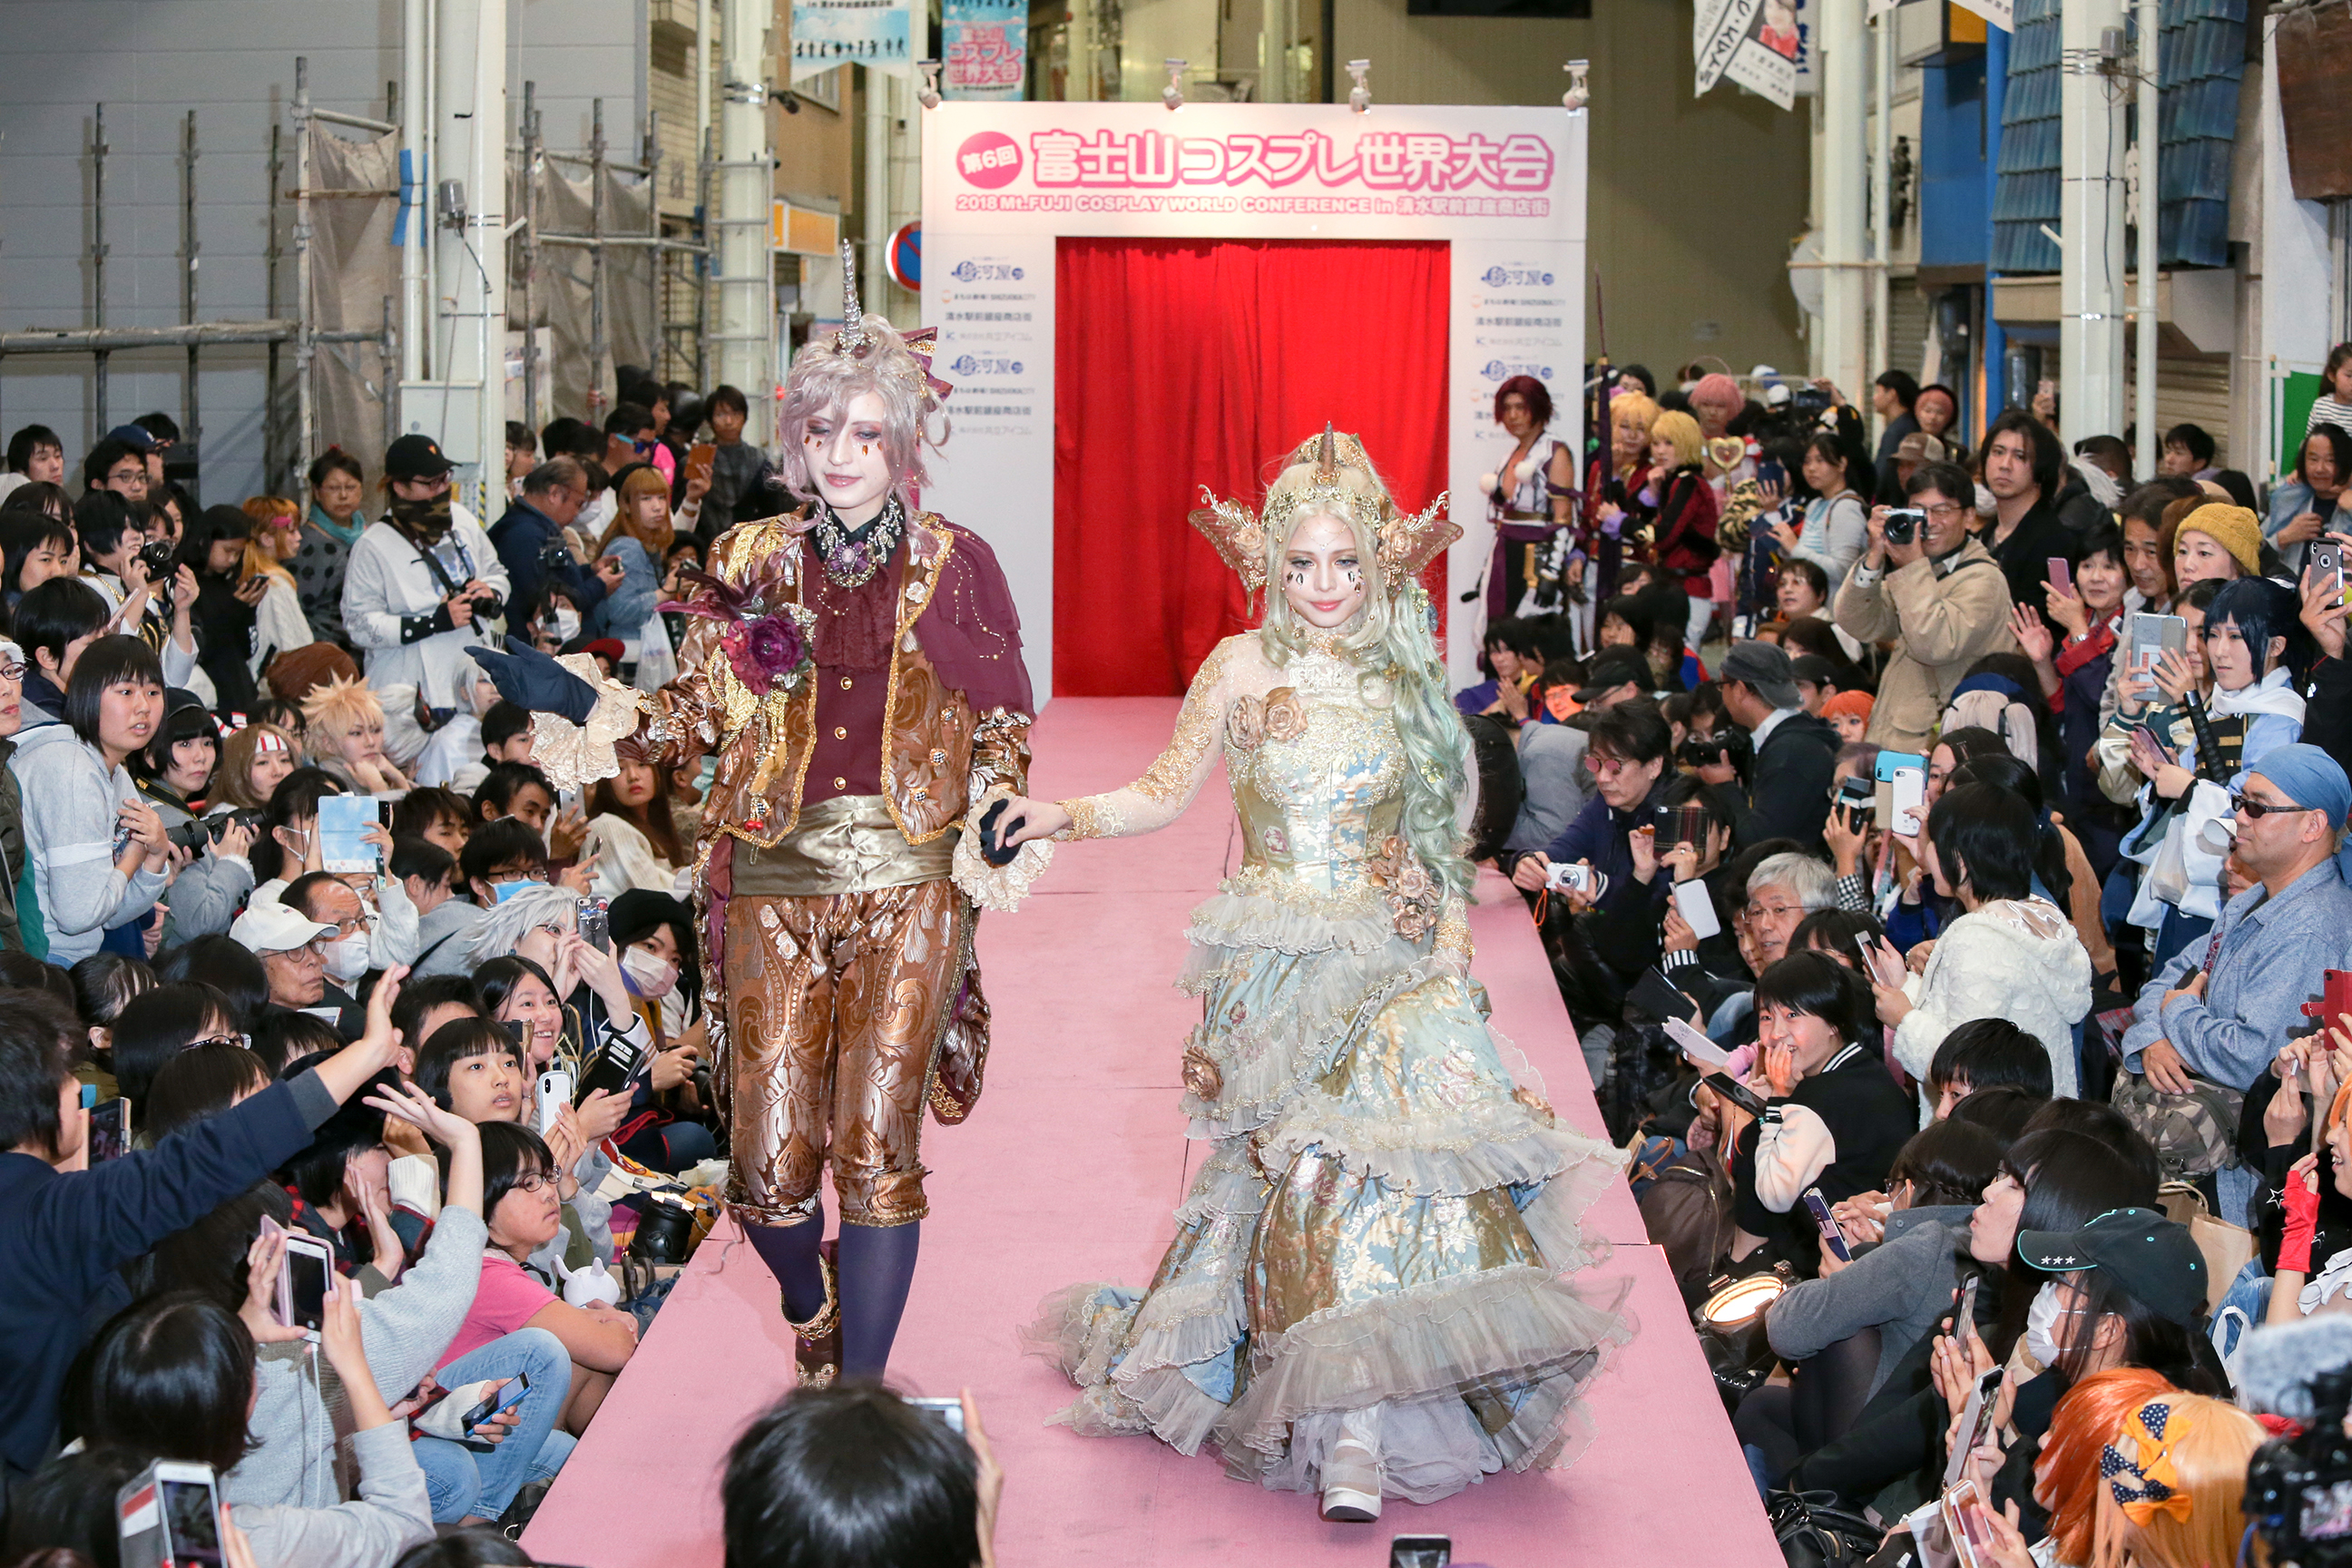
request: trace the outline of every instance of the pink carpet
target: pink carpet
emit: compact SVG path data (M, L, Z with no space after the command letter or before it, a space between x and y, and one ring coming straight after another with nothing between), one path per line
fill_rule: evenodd
M1007 1479L996 1548L1007 1568L1204 1563L1236 1552L1279 1551L1284 1564L1379 1564L1392 1532L1449 1533L1456 1561L1508 1568L1579 1562L1706 1561L1714 1568L1774 1568L1780 1561L1667 1269L1622 1187L1595 1207L1594 1223L1619 1248L1601 1271L1627 1276L1642 1332L1594 1387L1595 1442L1571 1470L1498 1476L1434 1506L1396 1503L1370 1528L1323 1525L1310 1500L1229 1482L1211 1457L1185 1459L1149 1438L1088 1440L1043 1422L1071 1397L1058 1373L1017 1352L1014 1331L1047 1291L1083 1279L1146 1283L1168 1238L1192 1154L1178 1114L1177 1053L1199 1004L1174 992L1187 911L1223 875L1234 820L1220 773L1183 819L1152 837L1062 847L1042 889L1019 913L984 921L980 947L996 1024L986 1094L969 1123L926 1130L932 1215L891 1376L910 1393L973 1392ZM792 1358L772 1278L730 1227L706 1242L534 1521L524 1542L541 1560L604 1568L700 1568L720 1563L717 1484L726 1448L749 1418L784 1392ZM1490 875L1472 920L1497 1027L1534 1061L1561 1113L1582 1131L1601 1131L1588 1079L1522 903ZM1064 798L1130 782L1166 742L1177 707L1173 700L1059 699L1035 729L1036 793Z

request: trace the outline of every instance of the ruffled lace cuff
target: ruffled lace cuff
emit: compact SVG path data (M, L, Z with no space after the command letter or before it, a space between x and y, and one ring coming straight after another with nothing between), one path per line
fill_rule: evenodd
M1008 797L1009 792L1000 789L990 791L973 804L953 852L950 875L957 887L981 909L1008 912L1016 910L1034 882L1049 868L1054 846L1046 840L1032 840L1020 845L1012 862L1002 866L992 864L981 850L978 825L993 801Z
M533 714L533 760L558 790L583 790L596 781L616 775L620 765L614 749L616 742L636 732L652 706L646 694L604 678L592 655L577 654L561 657L557 663L597 689L598 701L584 725L576 725L556 715L541 711Z

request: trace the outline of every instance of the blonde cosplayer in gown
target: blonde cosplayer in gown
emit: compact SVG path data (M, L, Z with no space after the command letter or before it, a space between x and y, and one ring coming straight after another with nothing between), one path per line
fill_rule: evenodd
M1633 1327L1618 1311L1622 1282L1577 1291L1563 1279L1606 1255L1580 1223L1589 1204L1622 1172L1621 1152L1557 1124L1524 1062L1487 1026L1460 896L1412 853L1406 821L1412 758L1399 722L1390 637L1351 652L1375 604L1332 634L1283 623L1220 643L1192 683L1170 749L1130 787L1065 805L1071 837L1132 836L1158 829L1183 812L1222 753L1244 837L1244 868L1193 913L1183 989L1203 997L1203 1020L1184 1045L1185 1110L1208 1152L1150 1289L1081 1284L1050 1298L1029 1336L1083 1391L1062 1418L1084 1435L1152 1432L1188 1456L1213 1443L1232 1474L1277 1489L1354 1493L1370 1508L1328 1517L1370 1519L1383 1495L1431 1502L1499 1469L1564 1465L1581 1445L1580 1391ZM1443 702L1444 688L1413 571L1454 535L1452 525L1399 516L1351 437L1339 437L1338 477L1378 496L1353 524L1359 541L1377 532L1378 578L1405 584L1388 607ZM1263 525L1230 503L1197 519L1255 587L1314 501L1310 442L1278 482Z

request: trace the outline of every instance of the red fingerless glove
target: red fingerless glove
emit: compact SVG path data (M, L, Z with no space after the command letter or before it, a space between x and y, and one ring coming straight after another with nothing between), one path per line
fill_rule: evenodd
M2291 1175L2281 1195L2285 1219L2277 1266L2280 1270L2292 1269L2309 1275L2320 1204L2318 1194L2307 1186L2300 1174Z

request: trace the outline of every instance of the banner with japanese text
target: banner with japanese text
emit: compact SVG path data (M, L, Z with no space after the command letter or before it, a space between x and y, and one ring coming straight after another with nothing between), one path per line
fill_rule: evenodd
M1492 411L1496 388L1511 374L1537 374L1552 390L1559 439L1579 441L1583 371L1587 116L1554 108L1383 105L1362 116L1340 105L1202 104L1026 102L944 103L924 119L924 324L940 329L935 372L952 384L953 437L935 462L924 501L987 537L1013 584L1034 685L1051 691L1056 241L1065 236L1449 242L1450 316L1428 327L1448 340L1447 470L1465 538L1447 556L1451 582L1473 587L1494 544L1477 480L1509 453ZM1456 603L1446 623L1449 662L1465 679L1477 652L1480 619Z
M1028 0L942 0L942 95L949 100L1016 101L1025 96Z

